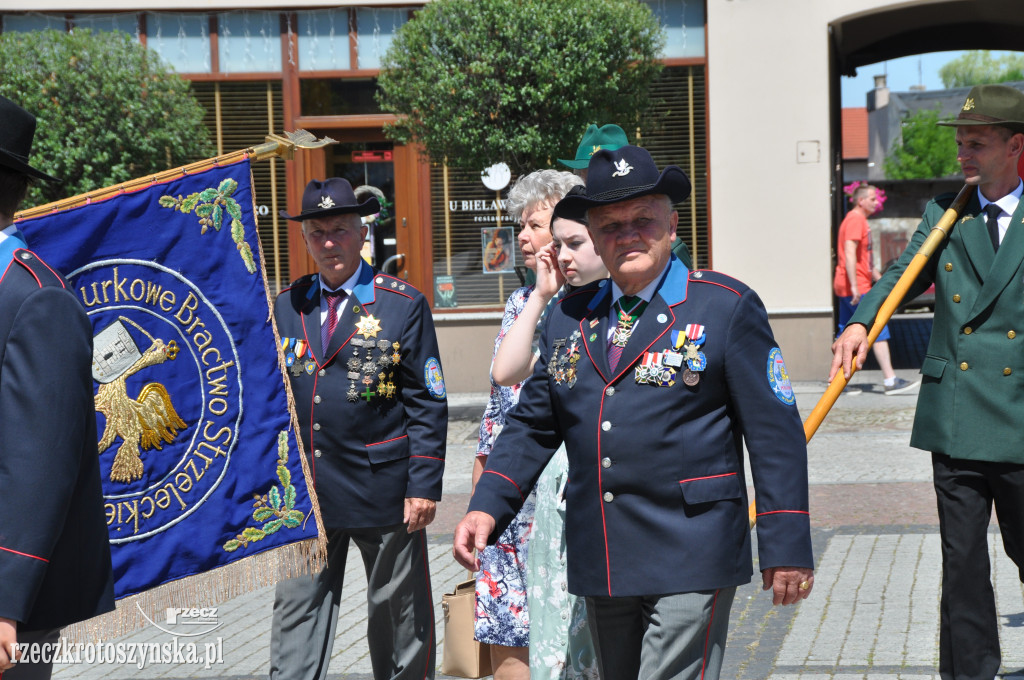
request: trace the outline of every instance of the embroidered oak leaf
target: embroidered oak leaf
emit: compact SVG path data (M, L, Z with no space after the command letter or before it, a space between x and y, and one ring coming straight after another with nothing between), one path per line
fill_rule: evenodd
M278 435L278 458L276 471L280 486L275 485L263 496L254 493L252 520L263 523L262 527L247 527L236 537L227 541L223 546L224 551L233 552L284 528L295 528L301 525L306 516L302 511L294 509L296 498L296 489L291 483L291 475L285 464L288 459L288 442L286 430Z
M223 180L217 188L208 188L185 197L161 196L158 200L159 205L185 214L194 212L199 219L201 234L205 234L210 227L219 232L223 227L225 219L230 219L231 229L231 236L249 273L255 273L256 269L252 251L245 239L245 232L241 207L231 196L239 185L232 179L228 178Z

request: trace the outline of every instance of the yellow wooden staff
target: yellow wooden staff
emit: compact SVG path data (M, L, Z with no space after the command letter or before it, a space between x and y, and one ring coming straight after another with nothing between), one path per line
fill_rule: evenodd
M883 328L888 322L908 290L937 248L946 238L976 188L972 185L965 185L950 206L935 225L881 306L867 337L868 349L874 343ZM848 383L848 379L840 369L804 423L805 438L808 443ZM751 528L756 523L756 501L752 501L748 509ZM852 360L851 377L858 369L856 357Z

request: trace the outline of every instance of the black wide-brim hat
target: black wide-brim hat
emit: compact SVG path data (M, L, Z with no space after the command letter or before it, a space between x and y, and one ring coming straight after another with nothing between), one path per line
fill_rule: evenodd
M668 196L673 203L683 202L691 194L691 185L687 176L678 166L670 165L659 173L656 164L648 151L637 146L627 145L614 150L603 149L594 154L589 163L584 194L569 194L560 201L556 208L558 214L575 219L582 218L588 209L626 201L649 195L663 194Z
M1024 134L1024 93L1010 86L990 84L976 86L971 89L957 118L952 120L937 122L943 126L975 126L998 125Z
M7 98L0 95L0 166L43 180L57 182L62 181L33 167L28 163L36 125L35 117Z
M302 210L298 215L292 216L281 210L279 214L284 218L290 220L301 221L348 213L355 213L361 216L366 216L380 211L380 205L377 197L371 197L361 203L357 199L350 183L343 178L330 178L323 181L317 180L310 181L305 188L302 200Z

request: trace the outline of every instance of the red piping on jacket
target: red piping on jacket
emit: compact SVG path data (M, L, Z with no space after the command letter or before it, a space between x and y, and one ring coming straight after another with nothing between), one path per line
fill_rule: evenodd
M730 476L734 476L738 473L734 472L729 473L725 473L721 474L702 477L680 480L679 483L685 483L695 481L725 477Z
M44 562L49 563L48 559L36 556L26 553L7 548L0 546L0 550L26 557L39 560Z
M407 435L404 435L387 440L370 444L366 444L365 447L377 446L400 440L409 436Z
M484 473L494 474L504 479L513 485L516 489L520 496L521 500L525 502L525 499L519 486L510 478L503 474L493 471L484 469Z

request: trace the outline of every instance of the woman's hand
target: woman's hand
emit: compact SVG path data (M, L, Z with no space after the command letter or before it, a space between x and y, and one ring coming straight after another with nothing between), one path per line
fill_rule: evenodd
M564 284L565 280L559 269L557 262L557 253L553 242L542 247L536 254L537 264L536 272L537 276L534 293L541 295L545 303L551 299Z

